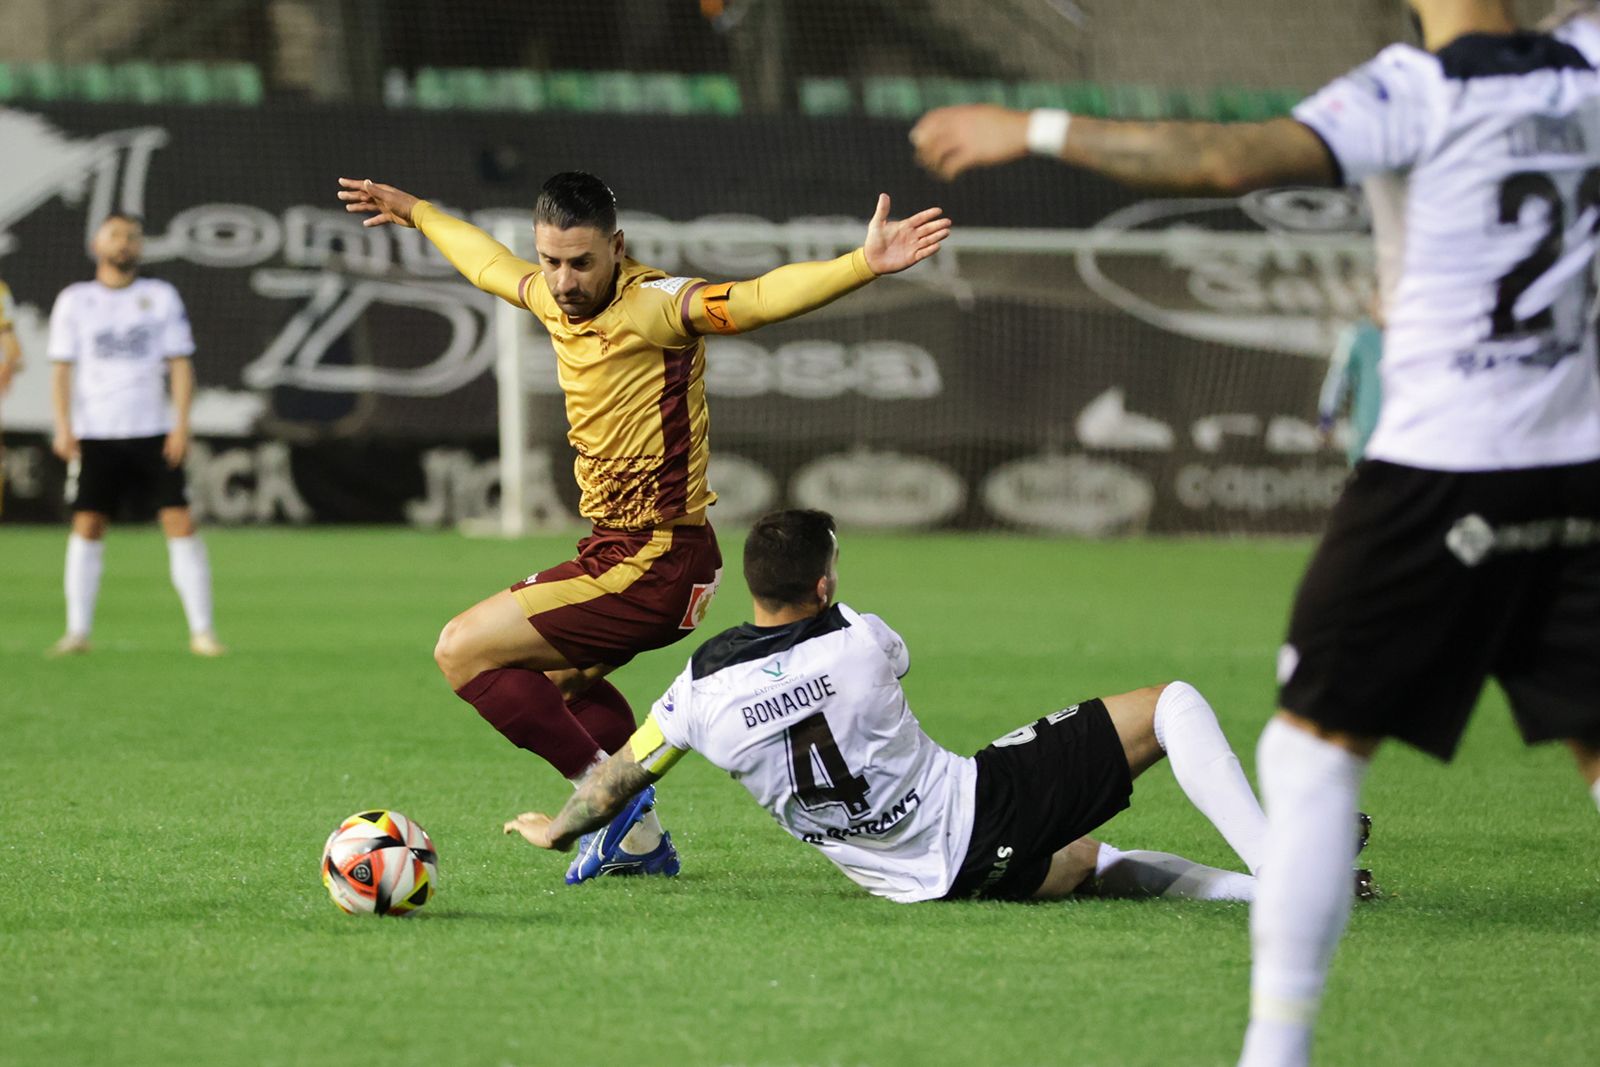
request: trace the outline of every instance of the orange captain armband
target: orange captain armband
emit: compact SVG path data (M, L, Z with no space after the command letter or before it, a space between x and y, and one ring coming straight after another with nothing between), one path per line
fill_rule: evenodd
M655 716L652 712L629 740L630 752L637 763L652 775L659 777L667 773L686 752L666 742Z
M724 282L697 287L689 296L688 318L695 326L720 334L734 334L740 332L740 326L734 321L729 306L730 294L735 282ZM695 299L700 300L701 314L695 316L693 305Z

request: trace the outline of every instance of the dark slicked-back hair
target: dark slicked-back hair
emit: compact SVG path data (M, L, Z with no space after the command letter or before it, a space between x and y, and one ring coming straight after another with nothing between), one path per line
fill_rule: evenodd
M563 230L581 226L594 227L607 237L616 231L616 199L609 187L597 177L583 172L561 172L550 177L543 185L534 207L535 223L547 224Z
M829 514L818 510L793 509L768 513L756 521L745 543L743 566L745 579L752 596L770 606L806 604L813 600L817 583L827 572L836 550L834 518Z

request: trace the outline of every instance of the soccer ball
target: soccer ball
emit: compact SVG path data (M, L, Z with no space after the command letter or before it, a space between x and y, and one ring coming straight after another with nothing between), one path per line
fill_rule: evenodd
M428 833L418 824L398 812L371 809L346 818L327 838L321 864L322 880L334 903L348 914L406 915L425 905L432 896L437 878L437 856Z

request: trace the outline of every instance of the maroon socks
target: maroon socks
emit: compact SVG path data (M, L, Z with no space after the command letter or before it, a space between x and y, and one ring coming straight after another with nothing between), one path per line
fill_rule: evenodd
M565 703L557 686L542 673L520 668L500 668L482 672L457 691L458 695L473 706L483 718L515 745L542 757L569 779L577 778L604 755L596 741Z
M570 780L579 777L599 759L623 747L636 728L633 712L624 695L603 678L569 702L563 701L558 687L540 672L517 668L501 668L482 672L456 692L515 746L539 755Z
M593 739L595 744L609 754L621 750L636 729L634 713L625 697L608 681L600 679L581 694L568 701L567 706L572 714Z

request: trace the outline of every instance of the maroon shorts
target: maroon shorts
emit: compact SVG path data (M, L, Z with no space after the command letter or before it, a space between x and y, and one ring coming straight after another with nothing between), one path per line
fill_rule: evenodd
M702 620L720 579L722 562L714 531L709 523L692 519L640 531L596 530L579 542L577 558L536 574L510 588L535 629L576 668L602 663L620 667L641 652L670 645L690 633Z

